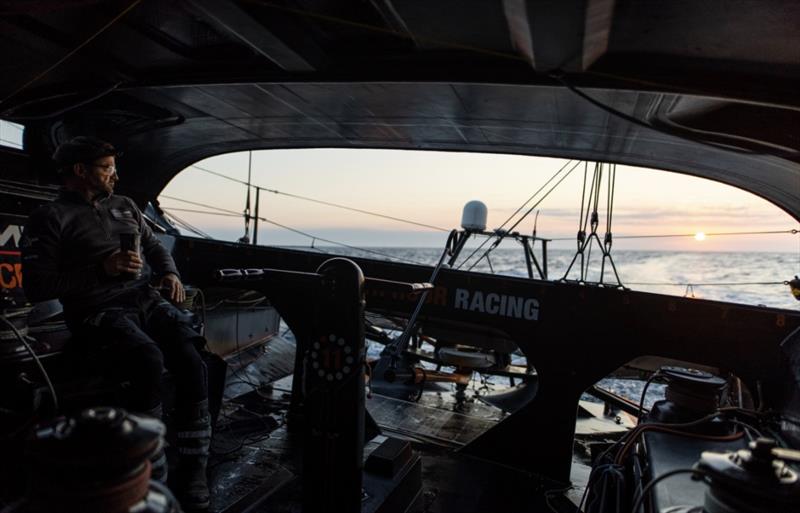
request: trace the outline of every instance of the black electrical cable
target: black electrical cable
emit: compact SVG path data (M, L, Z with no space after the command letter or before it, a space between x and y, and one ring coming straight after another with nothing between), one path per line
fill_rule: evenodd
M544 494L546 504L549 510L554 513L561 513L550 503L551 496L558 495L562 495L567 492L573 488L573 486L567 486L569 487L553 489L545 490L543 496Z
M643 388L639 404L639 410L637 418L637 425L640 424L643 416L644 408L644 404L646 396L647 391L651 383L656 379L661 376L661 372L655 372L646 382Z
M674 476L674 475L685 474L689 473L698 476L703 476L708 474L701 470L693 468L685 468L683 469L678 469L672 470L658 476L649 482L643 489L634 503L631 513L638 513L639 509L642 505L645 498L655 485L667 478Z
M13 332L19 341L21 342L36 364L42 375L46 383L52 397L54 408L56 412L59 410L59 405L57 395L54 387L47 372L39 358L25 339L23 335L19 331L4 315L0 315L0 320L8 326Z

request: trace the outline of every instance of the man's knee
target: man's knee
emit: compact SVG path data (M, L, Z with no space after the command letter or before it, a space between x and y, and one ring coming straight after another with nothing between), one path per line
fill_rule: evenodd
M155 380L159 380L164 368L164 358L162 353L158 346L154 343L146 343L144 344L139 344L131 348L124 356L125 364L136 373Z

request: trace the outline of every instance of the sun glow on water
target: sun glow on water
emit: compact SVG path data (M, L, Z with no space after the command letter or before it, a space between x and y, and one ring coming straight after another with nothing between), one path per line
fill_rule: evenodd
M694 236L695 240L700 241L704 241L706 238L706 234L703 232L697 232Z

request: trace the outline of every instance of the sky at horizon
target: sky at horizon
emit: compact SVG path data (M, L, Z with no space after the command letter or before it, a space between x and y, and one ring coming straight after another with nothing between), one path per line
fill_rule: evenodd
M497 228L568 161L561 159L525 156L398 150L335 149L310 149L302 150L265 150L252 152L251 184L439 227L442 231L398 222L262 191L259 214L277 224L259 223L259 244L309 246L313 239L277 225L285 226L315 237L314 245L332 245L322 239L362 247L443 247L449 229L459 227L464 203L478 199L488 205L488 229ZM692 176L620 165L617 169L613 218L614 249L677 251L768 251L797 253L800 260L800 234L709 236L701 242L692 237L624 239L625 236L735 232L785 231L800 228L790 216L765 200L733 187ZM164 209L216 238L234 241L244 234L244 219L234 216L245 209L246 187L199 169L200 167L240 180L247 180L248 152L241 152L208 158L178 174L163 191L159 201ZM569 239L551 243L552 248L574 249L581 202L584 168L582 163L539 206L537 229L540 237ZM179 198L227 210L229 217L177 210L212 210L173 199ZM599 207L600 222L598 233L603 239L606 219L606 182ZM530 234L534 225L535 210L515 230ZM255 196L250 196L254 211Z

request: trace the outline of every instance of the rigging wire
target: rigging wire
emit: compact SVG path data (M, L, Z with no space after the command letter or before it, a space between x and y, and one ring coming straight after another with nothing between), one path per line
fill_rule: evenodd
M633 285L667 286L684 286L688 287L695 286L727 286L750 285L789 285L788 279L783 281L767 282L709 282L705 283L699 282L628 282L628 284Z
M524 208L553 180L566 169L573 160L569 160L559 169L536 191L506 219L496 231L503 230L506 224ZM492 237L496 235L491 235L486 239L465 258L456 268L457 270L464 266L488 241Z
M307 233L287 226L265 218L260 217L259 220L282 228L304 236L313 239L341 246L350 249L378 255L391 260L401 261L412 264L425 266L429 264L401 257L398 257L374 250L358 247L312 235Z
M316 199L252 185L249 180L245 182L194 164L197 169L231 181L277 194L353 211L440 230L445 230L443 228L376 213ZM778 282L713 282L707 283L631 282L630 285L677 286L726 286L749 285L788 285L788 280ZM368 252L392 259L400 260L420 265L426 265L421 262L406 259L314 236L264 218L259 219L310 238L314 248L314 242L318 240L360 251ZM168 210L221 216L240 217L242 213L167 195L161 197L215 210L216 212L173 207ZM768 234L798 234L797 228L788 230L777 230L705 233L706 236L757 235ZM584 182L581 203L581 216L584 226L579 226L584 232L588 225L590 209L586 207L586 185L588 169L588 163L584 162ZM561 168L505 221L499 231L572 162L571 159ZM619 239L632 238L694 237L696 234L655 234L653 235L623 235L614 237ZM502 239L505 235L496 233L490 235L455 269L459 269L492 238ZM185 221L171 214L185 227L191 231L206 238L211 237ZM609 184L607 191L609 205L613 205L615 184ZM468 269L472 269L498 245L496 243ZM537 206L533 206L507 232L512 230ZM566 176L565 176L536 203L541 203ZM607 213L607 231L613 215L609 209ZM593 178L590 191L599 186ZM555 238L551 241L573 240L571 238ZM568 174L576 168L577 164L569 170ZM598 195L594 196L595 203L599 200ZM617 169L611 169L612 174Z
M320 241L354 250L381 256L390 260L400 261L417 265L427 265L426 263L392 255L382 252L366 248L359 247L313 235L303 231L295 229L272 220L259 216L259 220L279 227L284 229L304 236L314 240ZM161 197L202 207L215 210L220 212L201 212L212 215L221 215L231 217L235 216L240 217L241 213L207 204L161 194ZM170 207L162 206L162 209L169 213ZM208 238L212 237L204 235Z
M188 204L202 207L211 209L221 213L224 213L234 215L237 217L242 217L242 213L236 211L215 206L208 204L184 199L168 195L161 194L160 197Z
M161 208L183 227L205 238L213 238L175 215L174 211L212 215L227 217L242 217L241 213L215 206L162 194L161 197L198 206L215 210L213 211L162 206ZM652 286L679 286L683 287L694 286L754 286L789 285L789 280L782 281L748 282L628 282L629 285ZM312 239L312 249L325 253L320 249L313 246L314 241L318 240L362 251L372 252L388 258L400 260L419 265L429 265L422 262L397 257L363 248L358 248L334 241L321 238L286 227L286 229L296 232ZM725 233L727 235L762 233L789 233L796 232L796 230L787 231ZM259 216L259 220L276 224L279 228L283 226ZM487 240L495 236L486 234ZM566 240L564 239L550 239L554 240ZM614 238L625 238L618 236Z
M249 230L251 215L251 191L252 187L251 182L252 160L252 151L248 151L248 172L246 186L246 199L244 212L244 235L239 239L239 243L250 244Z
M565 79L563 73L552 73L548 76L555 80L572 92L596 107L615 117L619 118L632 124L655 131L655 132L695 144L699 144L716 149L746 155L769 155L773 154L783 157L792 157L796 155L798 151L772 146L772 152L768 153L741 148L730 144L721 143L709 140L693 139L685 135L653 125L634 116L627 114L596 99L574 86Z
M580 162L576 162L546 193L523 214L510 228L503 233L496 235L497 239L484 253L483 255L470 266L468 270L472 270L482 258L488 258L488 256L499 244L506 235L511 232L537 207L571 174L573 170L579 166Z
M161 205L162 210L166 208L171 211L175 211L191 213L204 214L220 216L227 217L235 217L237 218L242 217L241 214L232 214L221 212L217 212L205 210L193 209L182 208L176 207L165 207Z
M180 226L204 238L210 239L214 238L210 236L210 235L195 227L186 221L177 216L173 213L166 210L162 208L162 210L170 216L174 222L175 222Z
M197 165L191 165L196 169L219 177L224 179L245 185L249 185L263 191L292 198L351 211L404 223L427 228L439 231L448 232L451 230L441 227L387 215L372 211L351 207L344 205L277 190L255 185L250 185L249 183Z

